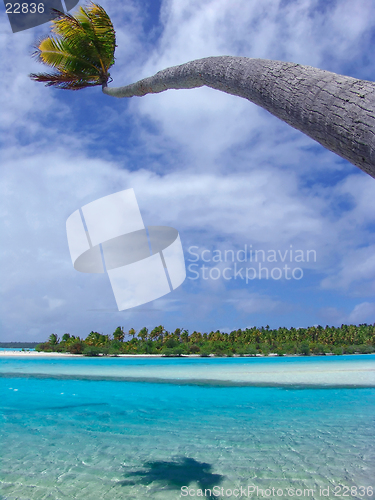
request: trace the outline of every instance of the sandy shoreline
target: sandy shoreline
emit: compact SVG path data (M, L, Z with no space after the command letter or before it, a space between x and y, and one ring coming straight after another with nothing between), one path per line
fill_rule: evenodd
M47 352L25 351L0 351L0 356L11 356L15 357L19 356L36 357L63 357L61 358L69 357L73 358L88 357L81 354L60 353L54 352ZM95 359L115 357L122 358L120 357L129 358L164 358L167 356L160 354L119 354L115 356L95 356ZM191 355L184 355L180 358L200 358L199 354L195 354Z
M47 357L73 357L71 358L87 357L80 354L75 354L56 352L19 351L13 351L0 351L0 356L24 356ZM280 356L274 353L271 353L267 356L258 353L256 356L245 356L233 355L232 358L270 358L274 357L285 358L305 358L306 356L299 354L287 354ZM167 358L167 356L160 354L119 354L115 356L95 356L96 359L103 357L104 358L114 357L133 358ZM331 356L334 357L341 357L346 355L335 356L332 352L324 355L309 354L308 358L323 358ZM198 354L191 354L187 355L185 354L181 356L169 356L172 358L203 358ZM356 356L368 356L372 354L355 353ZM219 357L211 355L203 359L208 359L213 358L217 359ZM347 356L353 356L352 354ZM225 356L221 357L225 359Z
M243 357L231 358L203 358L198 355L192 355L178 360L174 358L166 358L161 362L162 355L121 355L115 358L92 358L62 353L42 353L22 351L1 351L0 357L8 358L8 363L0 363L0 377L9 377L63 378L70 379L99 380L205 385L268 386L335 387L359 387L366 388L375 387L375 355L311 356L298 356L272 357ZM55 363L19 363L24 359L56 359ZM57 363L57 358L76 358L78 362ZM160 362L154 363L141 362L142 358L159 358ZM194 362L183 362L187 358L195 358Z
M85 357L81 354L60 353L56 352L48 352L26 351L0 351L0 356L11 356L44 357L73 357L71 358ZM126 354L120 354L115 357L127 357L131 358L138 357L165 357L158 354L154 355L148 354L143 355L143 354L132 355ZM107 358L111 356L105 356ZM196 357L196 355L193 356Z

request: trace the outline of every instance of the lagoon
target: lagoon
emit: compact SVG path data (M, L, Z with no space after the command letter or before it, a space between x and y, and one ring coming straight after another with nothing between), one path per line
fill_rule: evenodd
M177 499L184 492L196 493L200 489L220 493L220 498L236 498L235 492L255 488L252 498L260 497L260 489L277 488L284 498L295 498L300 490L313 490L313 498L335 498L350 490L351 498L370 498L375 475L374 415L375 393L373 378L375 355L330 357L252 358L102 358L42 357L0 356L1 416L0 497L9 500L78 498L83 499Z
M106 380L156 382L203 385L229 385L282 386L287 385L334 387L375 387L375 355L312 356L220 358L181 357L175 358L136 356L92 358L52 353L24 353L18 357L13 355L2 359L0 352L0 374L23 376L66 378L93 380Z

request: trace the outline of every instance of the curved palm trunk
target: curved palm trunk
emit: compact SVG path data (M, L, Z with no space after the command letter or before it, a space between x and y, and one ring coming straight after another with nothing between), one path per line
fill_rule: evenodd
M200 59L163 70L150 77L124 87L114 88L103 86L103 93L116 97L130 97L162 92L169 89L187 89L205 86L245 98L261 107L318 142L322 145L360 168L375 178L375 83L341 75L308 66L278 61L227 56Z

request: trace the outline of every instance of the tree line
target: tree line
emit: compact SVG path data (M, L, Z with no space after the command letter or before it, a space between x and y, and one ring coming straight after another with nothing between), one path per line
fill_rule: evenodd
M64 352L89 356L129 354L161 354L167 356L179 356L193 354L203 356L215 355L220 356L231 356L236 355L245 356L268 355L272 353L277 355L298 354L304 355L349 354L359 353L366 354L375 352L375 323L370 325L366 324L356 325L341 325L341 327L317 326L305 328L284 328L272 329L268 326L259 328L255 327L235 330L229 333L223 333L218 330L205 333L194 331L190 335L188 330L178 328L173 332L167 331L161 324L150 331L145 327L138 331L133 328L125 332L124 327L117 327L112 336L92 331L85 339L66 333L60 338L55 333L51 334L46 342L39 344L35 347L36 351L53 352Z
M32 349L36 347L39 343L40 342L0 342L0 348L21 348Z

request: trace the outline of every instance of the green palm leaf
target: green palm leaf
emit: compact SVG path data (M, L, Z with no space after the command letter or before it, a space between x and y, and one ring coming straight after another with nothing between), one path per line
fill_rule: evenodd
M102 7L91 2L86 8L81 7L75 17L53 9L56 17L52 22L52 31L55 36L50 36L40 41L36 47L37 51L33 54L41 62L56 69L56 73L42 73L29 75L33 80L46 83L47 86L53 86L64 89L76 90L87 87L106 84L110 76L109 69L115 62L114 54L116 45L115 32L110 18Z

